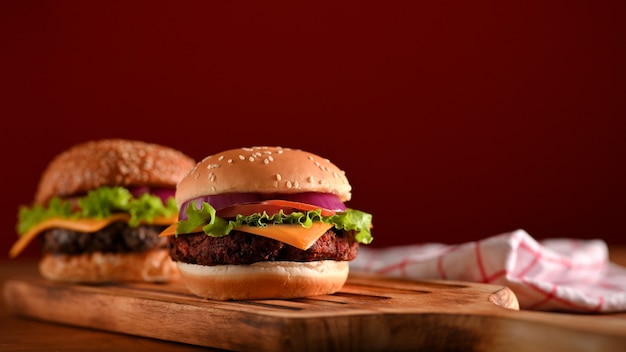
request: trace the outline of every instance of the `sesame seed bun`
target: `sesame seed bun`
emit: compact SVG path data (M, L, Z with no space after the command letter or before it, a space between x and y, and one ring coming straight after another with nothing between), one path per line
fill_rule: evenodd
M195 160L179 151L165 146L139 141L120 139L103 139L105 140L90 141L76 145L57 155L49 164L41 176L34 200L36 204L45 204L54 196L66 197L77 194L85 193L90 190L104 186L145 186L175 188L177 183L195 164Z
M203 196L230 193L280 193L289 194L293 193L314 192L329 193L337 195L341 201L345 202L351 199L351 186L343 171L327 159L311 153L297 149L264 146L258 147L232 149L209 156L200 161L178 184L176 194L176 200L179 207L187 200Z
M229 265L207 266L177 262L181 277L191 292L198 296L209 299L224 300L278 299L304 297L321 295L334 293L341 289L347 279L349 271L349 265L347 261L328 261L300 262L259 262L248 265Z

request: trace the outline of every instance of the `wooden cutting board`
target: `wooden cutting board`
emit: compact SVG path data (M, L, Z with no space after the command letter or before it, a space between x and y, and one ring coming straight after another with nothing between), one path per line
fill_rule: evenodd
M132 283L105 285L78 285L50 282L35 276L8 280L4 286L4 297L10 312L19 315L59 323L228 350L247 351L368 351L441 350L486 351L511 348L536 352L538 347L547 349L588 350L590 343L605 350L621 351L626 344L626 325L624 320L603 319L601 324L592 324L582 316L519 311L517 299L510 289L501 286L451 281L410 281L352 272L344 288L337 294L286 300L220 301L203 300L189 293L182 282L163 284Z

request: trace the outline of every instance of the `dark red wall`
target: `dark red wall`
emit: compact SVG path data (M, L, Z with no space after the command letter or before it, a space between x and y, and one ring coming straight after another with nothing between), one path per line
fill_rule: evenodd
M134 138L173 146L198 159L226 148L266 144L302 148L329 158L345 170L354 188L352 206L374 214L374 247L425 242L460 243L523 227L536 238L557 237L598 238L625 245L626 193L626 44L626 1L330 1L10 1L0 2L0 44L3 183L1 254L5 255L16 236L14 229L18 205L31 202L40 173L53 156L77 142L104 137ZM31 246L26 255L37 255L38 246Z

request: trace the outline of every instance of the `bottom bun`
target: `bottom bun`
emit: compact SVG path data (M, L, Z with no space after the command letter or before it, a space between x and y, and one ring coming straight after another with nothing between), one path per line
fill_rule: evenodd
M128 281L163 282L174 280L180 277L176 264L171 259L166 249L136 253L105 253L97 252L78 255L45 254L39 264L39 269L42 276L50 280L89 283L98 283Z
M272 262L260 262L248 265L227 265L207 266L177 262L181 277L191 292L200 297L218 300L277 299L295 298L336 293L341 289L347 279L349 271L349 261L327 261L299 262L278 261Z

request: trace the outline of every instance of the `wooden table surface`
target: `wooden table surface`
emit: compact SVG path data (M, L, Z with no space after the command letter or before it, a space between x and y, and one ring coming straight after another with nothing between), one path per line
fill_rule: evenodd
M8 311L4 297L2 297L0 312L0 351L141 351L207 351L207 348L159 340L133 336L40 321L12 315ZM10 278L18 278L38 273L36 260L18 259L12 260L0 260L0 285L4 288L4 282Z
M219 350L148 338L102 331L46 322L15 316L9 313L3 298L0 307L0 351L81 351L85 350L98 351L135 351L139 350L158 351L219 351ZM37 273L37 261L30 259L18 259L14 260L0 260L0 287L4 287L4 283L7 279L20 277ZM610 260L615 263L626 266L626 246L610 248ZM626 320L626 312L606 315L599 314L586 316L589 320L589 324L606 317L622 319ZM548 313L557 316L568 315L565 313ZM580 315L575 315L579 319ZM532 339L532 335L527 338Z

